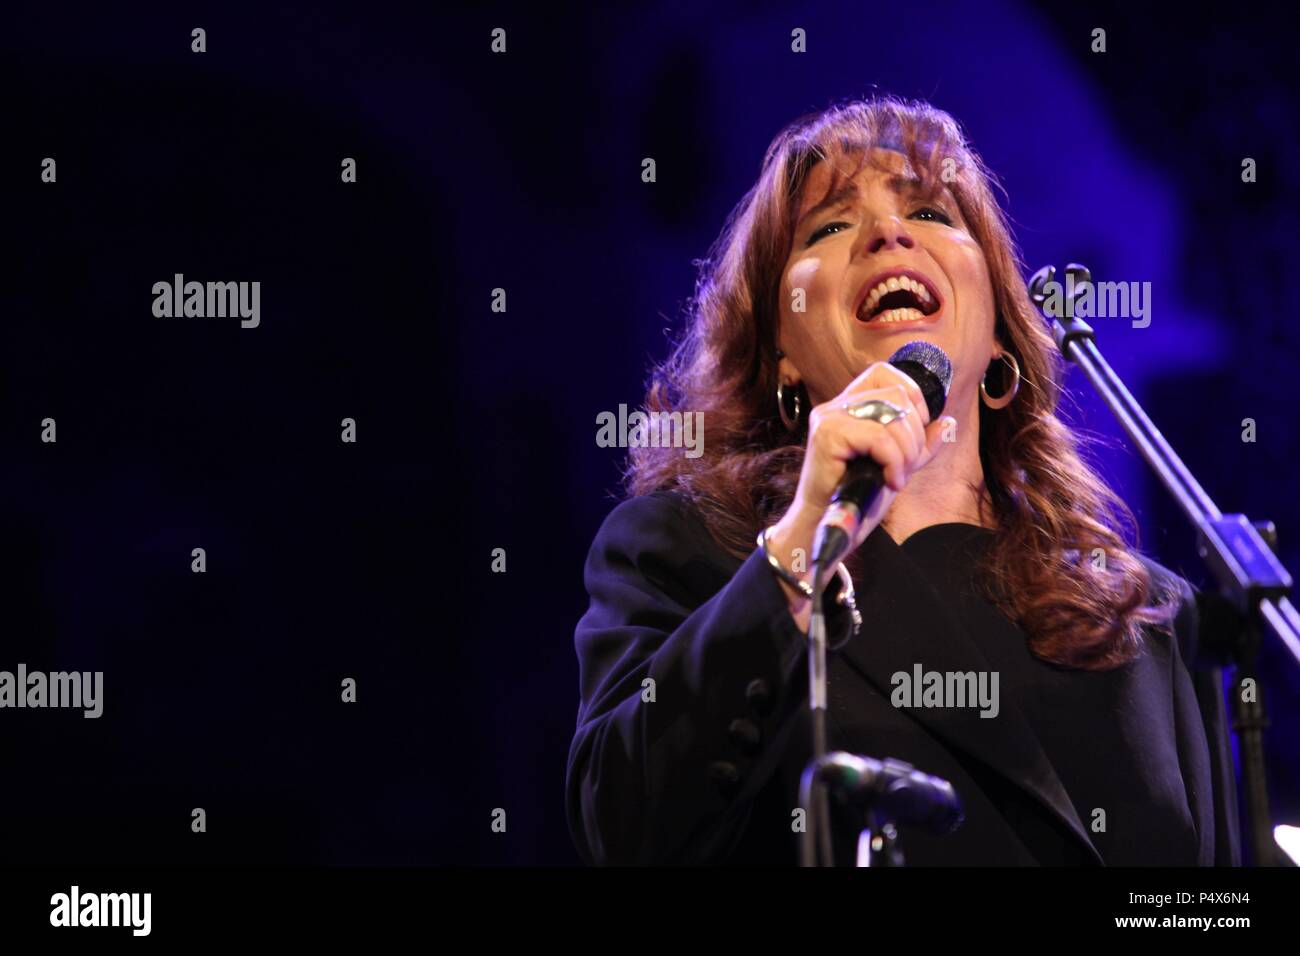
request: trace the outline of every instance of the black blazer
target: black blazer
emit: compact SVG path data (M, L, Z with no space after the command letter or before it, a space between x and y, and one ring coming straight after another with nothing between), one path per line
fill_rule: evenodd
M584 566L590 606L576 628L581 700L567 767L566 798L570 832L583 859L592 864L795 864L799 854L794 825L800 775L810 754L805 644L773 573L757 550L741 561L722 552L688 502L674 492L660 492L624 501L605 519ZM965 806L966 821L956 832L941 837L899 828L908 865L1099 865L1106 862L1089 830L1093 814L1076 810L1034 727L1004 694L998 719L985 721L975 710L894 707L891 676L922 660L928 671L990 671L990 663L965 630L972 621L954 608L909 558L911 539L899 546L879 527L861 545L870 580L856 582L864 628L852 639L847 611L828 604L829 662L828 747L900 760L953 782ZM1182 596L1174 640L1149 630L1147 652L1112 678L1059 669L1084 696L1062 707L1052 740L1091 740L1104 707L1103 776L1118 795L1106 812L1129 822L1146 813L1133 862L1239 865L1239 841L1232 761L1219 671L1189 671L1197 635L1196 605L1190 584L1144 558L1153 575L1166 577ZM856 827L836 829L836 863L852 865ZM1024 633L998 613L999 625Z

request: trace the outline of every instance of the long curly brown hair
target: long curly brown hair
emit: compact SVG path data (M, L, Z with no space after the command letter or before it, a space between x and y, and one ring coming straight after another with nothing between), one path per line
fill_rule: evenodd
M1029 299L1018 252L993 190L996 179L969 145L954 118L927 103L882 97L841 103L797 119L778 134L766 151L759 178L728 217L707 258L698 262L699 278L685 312L685 325L666 361L652 369L644 412L704 412L703 453L695 459L667 447L632 447L624 478L630 495L672 488L688 497L721 547L739 559L752 552L757 529L780 518L793 499L804 455L806 424L793 434L780 421L777 405L779 290L808 176L815 165L845 148L864 153L874 145L902 151L923 183L947 185L987 260L997 311L995 335L1018 361L1023 379L1012 404L999 411L980 406L980 454L996 535L979 570L989 598L1028 633L1030 650L1044 661L1086 670L1111 670L1140 653L1143 623L1169 630L1177 602L1157 592L1151 575L1136 553L1134 516L1085 461L1080 450L1092 440L1068 429L1057 416L1064 362ZM834 170L830 190L839 184Z

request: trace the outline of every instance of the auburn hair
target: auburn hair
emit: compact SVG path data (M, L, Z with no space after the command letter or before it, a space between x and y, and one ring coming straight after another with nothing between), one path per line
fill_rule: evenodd
M925 189L947 186L987 260L997 311L995 334L1020 363L1021 387L1011 404L998 412L980 404L980 455L992 514L981 513L997 531L978 571L989 598L1027 633L1031 652L1045 661L1080 669L1107 671L1139 654L1144 623L1168 630L1178 602L1160 593L1130 540L1137 537L1132 513L1085 461L1081 449L1093 440L1066 427L1057 415L1065 366L1043 321L1029 300L1018 251L992 188L998 184L949 114L924 102L881 97L841 102L797 119L780 132L767 148L757 181L731 212L705 259L697 261L698 279L670 355L651 370L644 412L704 412L703 454L693 459L667 447L632 447L623 480L630 495L675 489L694 505L715 541L739 559L752 552L758 529L780 518L793 500L805 451L807 415L795 434L783 425L777 408L779 292L809 174L817 163L882 146L903 153ZM845 174L832 160L830 194Z

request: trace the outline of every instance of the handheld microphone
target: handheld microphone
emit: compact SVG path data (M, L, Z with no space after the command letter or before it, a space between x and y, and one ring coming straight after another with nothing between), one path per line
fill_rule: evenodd
M848 549L861 523L862 516L870 510L884 485L883 469L873 458L863 456L848 463L845 475L838 484L831 503L819 525L813 551L813 565L821 570L830 567L840 560ZM891 356L889 363L909 376L920 387L933 422L944 408L952 376L951 361L943 350L931 343L918 340L904 345Z

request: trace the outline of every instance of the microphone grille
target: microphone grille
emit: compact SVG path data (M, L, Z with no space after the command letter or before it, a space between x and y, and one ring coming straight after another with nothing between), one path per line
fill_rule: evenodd
M952 365L950 359L942 349L931 343L919 339L908 343L897 350L890 358L890 364L898 365L903 362L912 362L918 364L928 370L941 382L945 396L950 386L952 377Z

